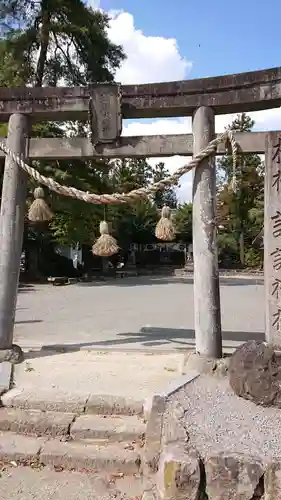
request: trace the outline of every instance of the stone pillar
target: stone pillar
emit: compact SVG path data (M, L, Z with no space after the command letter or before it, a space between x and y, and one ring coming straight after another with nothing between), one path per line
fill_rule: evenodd
M216 178L215 157L213 155L202 161L195 170L193 180L193 248L194 270L194 307L196 350L200 354L210 358L220 358L222 353L219 280L216 239L215 213L216 203ZM215 136L215 118L214 111L207 107L200 107L195 112L193 118L194 155L204 148Z
M265 186L264 191L265 195L264 206L264 271L266 302L265 314L266 320L266 340L275 345L280 351L281 347L281 134L277 132L271 132L267 134L265 158Z
M8 155L5 160L5 167L2 192L0 229L0 361L2 361L1 355L1 351L11 349L13 341L13 333L20 266L20 259L22 250L22 246L26 198L27 180L28 176ZM13 152L25 155L26 150L27 124L28 120L25 115L15 114L10 117L8 131L7 145ZM5 360L11 360L6 356L4 356Z

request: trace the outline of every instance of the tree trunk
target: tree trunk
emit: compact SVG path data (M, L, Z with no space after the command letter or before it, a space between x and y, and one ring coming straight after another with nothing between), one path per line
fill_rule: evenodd
M244 232L242 229L239 235L239 245L240 261L243 266L245 265L245 257L244 240Z
M35 87L42 87L43 84L44 72L46 62L49 43L49 31L50 15L48 11L43 9L41 19L42 17L42 23L40 37L40 49L39 56L37 64L35 82ZM40 279L40 274L38 265L39 263L39 253L37 247L29 247L28 252L27 269L27 273L30 279L36 280Z
M48 11L42 12L42 24L40 36L40 51L36 71L35 87L42 87L44 74L45 65L46 61L49 42L49 28L50 16Z
M29 280L34 281L40 280L41 276L39 270L39 260L38 249L37 247L33 245L29 247L27 254L27 273Z
M102 257L102 273L105 275L107 275L109 270L109 261L108 257Z

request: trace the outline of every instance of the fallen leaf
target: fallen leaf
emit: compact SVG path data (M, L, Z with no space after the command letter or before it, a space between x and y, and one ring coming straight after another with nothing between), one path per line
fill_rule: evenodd
M116 473L112 473L111 476L113 478L122 478L124 477L124 473L122 472L118 472Z
M56 465L55 464L54 469L56 472L62 472L64 469L62 466Z
M30 364L26 363L25 371L27 372L36 371L34 369Z
M129 450L134 450L134 446L131 444L125 444L124 447L124 449Z

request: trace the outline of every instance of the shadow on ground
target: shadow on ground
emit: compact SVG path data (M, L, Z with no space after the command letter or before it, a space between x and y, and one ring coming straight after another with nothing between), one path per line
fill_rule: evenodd
M145 286L149 285L182 284L182 285L194 283L193 277L173 277L175 276L167 277L140 276L138 277L128 277L105 280L101 280L88 282L80 282L76 283L77 286L84 287L102 287L109 286L124 287ZM232 278L224 277L220 279L220 286L246 286L263 285L264 281L263 277L246 278L248 277Z
M45 345L38 351L29 351L26 355L26 359L55 355L55 354L79 351L81 348L86 350L87 348L97 350L105 348L129 350L132 348L127 346L137 343L139 348L139 344L147 348L158 348L162 346L166 349L171 343L171 349L180 349L189 348L195 344L195 334L194 330L188 329L177 329L157 327L142 327L139 332L133 333L119 333L116 339L93 342L72 344L61 344ZM266 340L263 332L223 331L223 344L224 348L233 348L234 341L237 348L238 343L243 343L250 340Z
M32 292L36 291L36 287L35 289L34 285L22 283L19 283L18 289L18 293L25 293Z
M15 325L22 324L26 324L41 323L43 322L43 320L39 320L35 319L33 320L29 320L15 321Z

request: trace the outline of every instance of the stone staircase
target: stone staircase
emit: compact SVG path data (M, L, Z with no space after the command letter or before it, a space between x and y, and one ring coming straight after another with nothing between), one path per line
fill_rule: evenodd
M142 406L138 404L134 407L123 405L102 405L94 404L78 412L54 411L37 409L24 402L16 404L8 393L2 396L2 406L0 410L0 462L37 466L53 466L57 470L77 470L89 472L105 471L122 475L139 474L141 461L142 449L144 442L145 426L142 415Z

